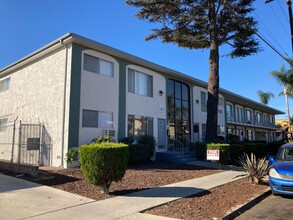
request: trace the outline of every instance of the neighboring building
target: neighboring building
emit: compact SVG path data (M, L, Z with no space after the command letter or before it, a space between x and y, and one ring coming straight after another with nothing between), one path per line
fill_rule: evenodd
M12 64L0 71L0 137L8 130L4 125L8 123L14 136L12 143L20 148L24 146L33 150L40 143L41 163L54 166L66 166L64 162L65 156L69 148L89 143L93 138L106 134L113 136L117 140L129 136L137 137L143 134L153 135L157 141L157 150L167 150L169 145L174 139L181 140L204 141L206 130L206 117L207 83L175 71L150 62L75 34L69 33L35 52ZM275 115L284 113L282 112L220 88L218 115L218 135L225 137L230 133L239 135L242 140L258 140L271 141L275 140ZM23 137L27 132L31 132L28 127L18 133L15 128L21 119L21 124L41 124L38 138L32 135ZM9 156L2 147L0 138L0 159Z

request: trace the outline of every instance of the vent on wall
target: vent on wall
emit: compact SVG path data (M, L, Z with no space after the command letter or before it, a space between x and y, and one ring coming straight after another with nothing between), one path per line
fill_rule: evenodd
M107 136L112 137L110 138L115 138L115 130L104 130L104 135Z

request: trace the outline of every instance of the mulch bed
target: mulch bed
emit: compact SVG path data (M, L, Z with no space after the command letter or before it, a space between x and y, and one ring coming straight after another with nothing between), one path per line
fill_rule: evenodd
M110 195L106 195L102 193L100 188L92 185L85 180L80 168L63 169L59 168L50 168L45 170L41 170L37 176L33 177L26 175L17 175L20 178L83 196L96 200L101 200L138 191L165 185L222 172L224 170L208 169L201 167L163 162L153 162L145 164L129 166L121 182L113 182L110 188ZM147 211L146 213L182 219L211 219L215 217L223 217L228 210L238 204L242 204L269 186L265 185L251 185L246 178L241 180L236 181L214 188L192 197L181 199ZM0 173L16 176L15 174L3 171Z
M201 167L163 162L153 162L145 164L129 166L124 177L123 177L122 181L117 182L113 182L110 188L110 195L106 195L102 193L100 188L89 183L85 180L80 168L63 169L41 170L37 176L33 177L26 175L20 177L20 178L59 189L72 193L87 197L96 200L103 200L114 196L123 195L134 192L178 182L222 172L224 170L206 169Z
M198 219L204 220L207 219L221 219L228 213L226 212L230 210L249 201L250 199L259 194L268 188L268 184L264 184L256 185L249 183L248 179L244 178L218 187L213 188L209 190L193 196L187 198L183 198L156 208L146 211L146 213L150 214L157 215L179 219L191 220Z

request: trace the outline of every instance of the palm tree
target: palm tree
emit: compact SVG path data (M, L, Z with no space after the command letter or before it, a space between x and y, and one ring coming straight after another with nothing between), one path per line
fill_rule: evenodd
M279 94L280 95L285 95L287 113L288 115L288 120L289 130L290 128L290 115L288 97L289 97L293 98L293 70L292 65L289 70L286 70L284 64L280 69L279 71L273 71L270 73L280 84L284 86L284 91Z
M261 103L265 104L267 105L271 97L272 99L274 96L274 94L269 92L264 92L260 90L258 90L257 93L258 94L261 101Z

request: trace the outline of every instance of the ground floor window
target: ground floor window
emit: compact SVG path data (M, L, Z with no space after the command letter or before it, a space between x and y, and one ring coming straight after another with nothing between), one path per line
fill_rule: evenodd
M111 112L100 111L90 110L83 110L82 121L82 127L91 127L107 129L112 129L113 127L113 113Z
M153 118L151 117L140 116L134 115L128 115L128 136L131 137L136 137L144 135L148 135L153 136Z

